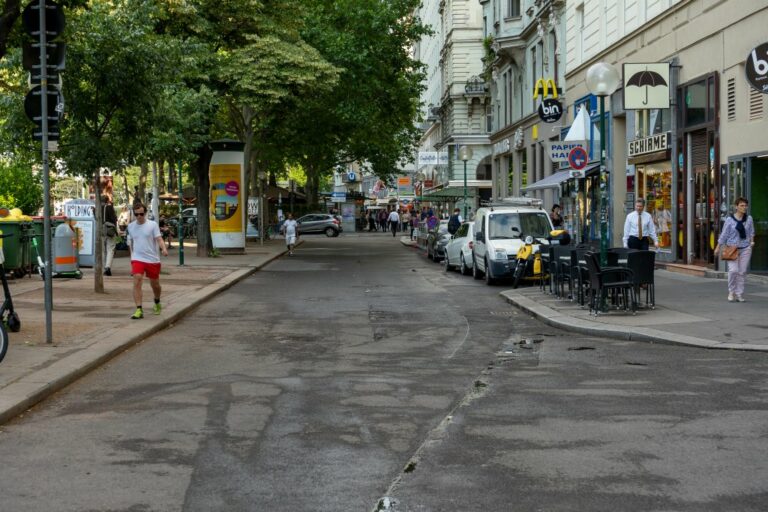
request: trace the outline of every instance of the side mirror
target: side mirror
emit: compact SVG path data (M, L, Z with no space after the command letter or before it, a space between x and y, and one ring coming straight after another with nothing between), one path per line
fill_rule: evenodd
M521 231L519 227L515 226L514 225L511 229L512 232L521 233Z
M485 237L483 232L481 231L480 231L476 233L475 237L476 241L481 242L485 242Z

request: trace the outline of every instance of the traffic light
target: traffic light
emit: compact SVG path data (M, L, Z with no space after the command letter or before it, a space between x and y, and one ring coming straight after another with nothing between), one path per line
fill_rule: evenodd
M33 139L43 140L43 125L45 120L47 126L47 139L52 140L59 140L59 124L64 108L64 103L60 85L61 81L59 73L64 69L66 48L65 43L56 40L63 32L65 25L65 18L62 8L53 0L34 0L23 10L22 17L25 32L36 41L23 42L23 65L30 73L30 83L34 86L25 97L24 105L26 115L38 126L33 131ZM46 89L45 101L47 105L46 112L43 112L43 88ZM45 10L41 21L40 11L42 5Z

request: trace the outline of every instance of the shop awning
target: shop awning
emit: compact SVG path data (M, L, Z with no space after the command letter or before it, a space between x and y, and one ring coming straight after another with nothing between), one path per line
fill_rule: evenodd
M430 191L422 195L419 199L423 201L455 201L462 200L464 196L464 187L447 187L439 190ZM474 198L477 192L475 187L466 187L467 198Z
M520 190L526 191L541 190L551 188L556 188L564 181L570 177L570 171L568 170L557 172L526 187L524 187Z

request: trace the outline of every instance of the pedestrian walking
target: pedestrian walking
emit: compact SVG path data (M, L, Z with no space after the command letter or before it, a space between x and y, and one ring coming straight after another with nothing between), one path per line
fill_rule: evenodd
M380 228L383 232L386 232L388 213L385 209L381 209L378 215L379 226Z
M645 203L645 199L638 199L635 203L635 210L627 215L625 222L623 236L623 247L632 249L649 250L649 238L653 241L655 248L658 249L659 245L652 216L644 211Z
M463 221L462 217L461 217L459 208L455 208L453 214L449 217L448 226L448 232L453 235L459 230Z
M147 210L143 204L137 202L134 207L135 220L128 225L128 243L131 260L131 271L133 278L133 293L136 309L131 319L143 319L142 294L143 279L145 275L149 279L154 299L153 313L159 315L162 309L160 300L161 296L161 287L159 279L161 267L160 258L160 252L164 256L169 256L163 240L158 224L146 218Z
M390 212L388 220L390 224L390 229L394 238L397 232L400 220L400 217L396 209L394 209Z
M561 214L561 208L559 204L556 204L552 206L550 215L551 221L554 228L562 228L563 224L563 218Z
M285 237L286 245L288 249L288 255L291 256L293 255L293 250L297 240L298 232L297 225L297 221L293 219L292 213L288 213L287 218L284 222L282 226L282 231Z
M104 203L102 221L103 221L102 230L102 235L104 242L104 250L103 261L104 269L103 274L106 276L111 276L111 266L113 261L116 244L117 229L118 221L111 197L107 195L102 195L102 202Z
M736 259L727 261L728 271L728 294L727 301L732 302L744 302L745 277L749 264L754 245L755 231L753 218L747 214L748 202L747 198L739 197L735 202L735 212L727 217L719 237L717 245L714 250L715 255L719 254L722 246L737 246L737 254Z

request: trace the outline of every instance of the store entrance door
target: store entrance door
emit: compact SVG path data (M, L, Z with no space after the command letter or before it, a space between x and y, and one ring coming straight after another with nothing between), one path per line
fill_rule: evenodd
M768 273L768 158L751 157L749 161L748 172L750 188L749 199L749 213L753 218L755 229L755 242L750 267L750 272L759 273Z
M691 254L692 254L691 263L700 266L709 266L714 264L715 231L716 221L715 203L716 185L714 167L711 162L707 131L690 133L690 149L691 175L693 183L693 226Z

